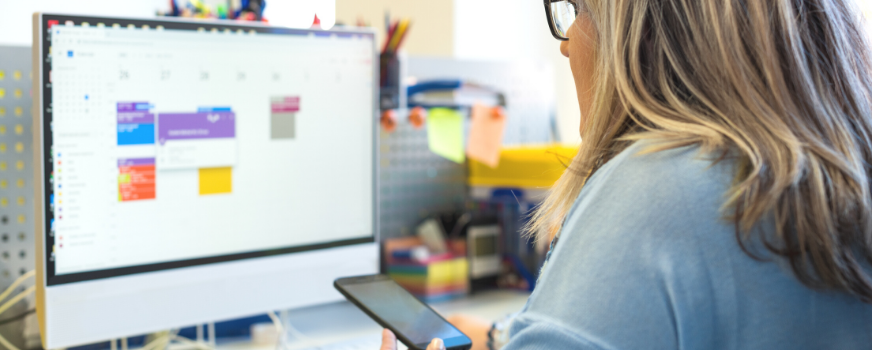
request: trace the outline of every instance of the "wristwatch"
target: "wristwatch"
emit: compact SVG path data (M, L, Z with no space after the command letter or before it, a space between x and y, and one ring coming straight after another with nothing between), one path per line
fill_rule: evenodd
M488 332L488 339L487 346L488 350L496 350L501 348L509 341L509 334L508 329L512 322L519 313L514 313L505 316L500 320L493 322Z

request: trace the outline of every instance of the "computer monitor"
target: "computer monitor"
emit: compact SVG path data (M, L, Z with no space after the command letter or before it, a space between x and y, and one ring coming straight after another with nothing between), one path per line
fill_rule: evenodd
M340 300L331 283L337 277L378 272L375 181L376 173L377 63L373 32L362 30L301 30L235 22L178 21L87 17L36 13L34 17L34 137L37 210L37 309L44 348L59 348L161 330Z

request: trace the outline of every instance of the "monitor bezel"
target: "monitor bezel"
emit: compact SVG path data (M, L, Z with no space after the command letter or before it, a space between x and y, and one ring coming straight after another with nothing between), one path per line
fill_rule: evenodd
M192 20L172 18L151 19L139 18L123 18L39 13L39 47L34 47L34 51L39 51L39 65L35 80L39 80L39 98L33 102L39 106L34 116L40 122L34 124L35 141L39 147L39 167L35 168L35 177L40 181L38 196L40 200L38 230L42 239L37 241L42 254L37 254L43 266L45 284L49 287L59 285L137 274L249 259L260 258L376 242L378 231L378 193L377 189L378 169L378 122L378 53L373 30L366 28L335 28L330 30L312 29L300 29L270 26L254 22L246 22L211 20ZM60 25L72 20L76 25L86 21L92 24L106 22L126 27L131 24L140 29L145 25L154 28L162 25L164 29L201 30L210 31L214 28L221 32L227 29L234 31L241 29L247 32L252 30L259 34L335 36L349 36L360 35L369 37L372 43L373 61L373 83L372 96L373 104L371 133L372 147L372 231L369 236L364 237L273 249L131 266L75 273L56 275L52 252L55 241L50 231L53 214L50 204L52 186L50 176L53 171L51 148L52 143L51 122L53 117L51 108L52 98L50 74L45 74L51 70L49 22L57 20Z

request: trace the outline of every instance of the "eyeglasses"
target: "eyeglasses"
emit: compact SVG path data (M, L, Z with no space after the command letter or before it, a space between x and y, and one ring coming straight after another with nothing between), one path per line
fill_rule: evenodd
M575 2L579 0L543 0L545 8L547 21L552 34L556 39L564 41L568 40L567 31L578 15L578 6Z

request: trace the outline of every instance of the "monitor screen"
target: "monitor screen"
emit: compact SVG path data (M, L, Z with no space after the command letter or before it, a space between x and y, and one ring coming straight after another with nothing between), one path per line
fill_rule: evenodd
M305 251L374 241L375 55L372 33L286 29L232 24L83 18L56 16L45 21L43 49L44 78L42 91L45 206L47 284L52 285L181 267Z

